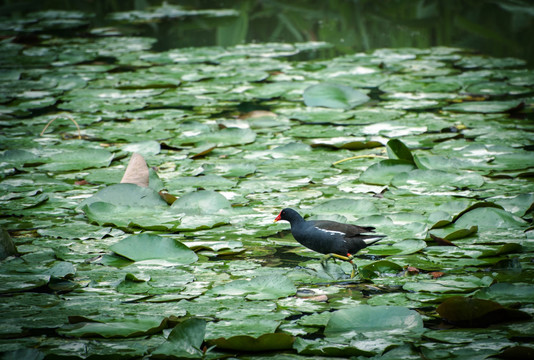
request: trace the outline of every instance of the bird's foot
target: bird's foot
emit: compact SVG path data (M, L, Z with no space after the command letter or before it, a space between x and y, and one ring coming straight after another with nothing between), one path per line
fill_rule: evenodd
M329 259L334 258L340 259L346 261L348 261L352 266L351 279L355 277L357 271L357 267L355 263L353 262L354 256L347 252L347 256L345 256L333 253L332 253L325 255L321 261L323 268L326 268L326 263Z

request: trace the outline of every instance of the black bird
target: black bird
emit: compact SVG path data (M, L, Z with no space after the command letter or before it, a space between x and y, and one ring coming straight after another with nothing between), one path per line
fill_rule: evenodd
M374 232L375 227L364 227L327 220L315 220L305 221L297 211L285 207L273 221L285 220L289 222L291 226L291 232L293 236L299 243L312 250L326 255L322 262L323 266L328 259L333 257L348 261L354 266L351 274L351 278L355 276L356 266L352 261L353 255L362 249L379 241L385 235L369 234Z

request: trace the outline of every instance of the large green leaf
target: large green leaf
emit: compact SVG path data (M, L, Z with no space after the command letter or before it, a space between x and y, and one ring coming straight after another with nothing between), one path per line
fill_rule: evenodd
M112 318L105 320L97 320L87 319L84 321L66 325L57 330L60 335L72 337L88 337L121 338L145 336L161 332L165 327L167 322L167 318L157 317L149 316L151 317L132 317Z
M226 211L231 209L231 203L222 195L214 191L200 190L201 191L191 192L183 195L172 204L171 208L173 212L178 212L193 215L214 214Z
M303 96L305 104L308 106L319 106L331 108L338 108L351 109L368 101L369 97L362 92L345 85L322 83L323 84L313 85L305 89Z
M206 321L198 318L190 318L174 327L167 338L167 340L152 352L151 355L157 358L192 358L196 359L204 357L201 348L205 335Z
M98 191L97 193L81 202L79 207L97 202L103 202L121 206L125 206L161 208L168 208L167 204L158 193L150 188L146 188L133 184L125 183L121 183L108 186Z
M522 102L515 100L509 101L480 101L466 102L455 104L450 105L444 108L444 110L472 113L497 113L506 112L519 108Z
M418 252L426 247L425 241L421 240L403 240L390 245L381 245L379 244L366 248L366 254L385 256L386 255L406 255Z
M487 230L503 228L518 228L525 227L527 223L520 218L504 210L494 207L479 207L465 213L458 218L455 223L457 227L467 227L475 225L481 230Z
M195 262L198 258L195 253L186 246L176 239L148 234L139 234L130 236L111 246L110 249L116 253L129 259L134 261L153 260L163 260L185 264L189 264Z
M364 171L360 177L361 181L372 184L387 185L396 175L408 172L416 168L412 162L404 160L383 160L370 166Z
M353 308L339 310L334 312L327 325L324 332L327 337L332 337L342 335L350 336L350 334L359 333L364 333L369 334L373 332L388 333L420 333L424 330L421 316L416 311L400 306L377 306L361 305Z
M529 320L532 318L528 313L512 309L507 309L495 301L457 296L446 299L436 310L443 319L453 324L461 326L473 327L484 326L505 321L524 320Z
M88 149L70 150L64 149L63 151L47 159L47 163L39 167L45 171L51 171L55 172L64 171L82 170L83 169L105 167L109 166L114 155L108 151L103 149Z
M226 339L224 338L220 338L208 341L210 345L214 345L221 349L227 350L251 352L258 352L287 350L291 349L294 341L294 339L291 335L284 333L267 333L255 338L247 335L235 336Z
M407 146L401 141L397 139L393 139L388 141L386 148L389 158L392 159L404 160L409 162L415 165L414 158L411 152Z
M284 276L268 275L264 276L259 276L249 280L235 280L229 283L212 288L209 292L218 295L244 296L250 300L267 300L276 299L292 295L294 295L296 291L296 287L290 279Z
M474 297L481 299L493 300L501 304L510 305L520 303L526 304L534 302L534 285L529 284L511 283L495 283L489 287L478 290L474 295Z

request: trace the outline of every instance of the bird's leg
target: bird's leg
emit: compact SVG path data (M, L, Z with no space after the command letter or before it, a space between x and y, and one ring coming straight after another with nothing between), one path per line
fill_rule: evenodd
M321 262L323 268L326 268L326 262L331 258L337 258L348 262L351 263L353 268L351 274L351 280L355 275L357 270L357 266L353 261L354 256L347 252L347 256L345 256L333 253L331 253L324 256Z

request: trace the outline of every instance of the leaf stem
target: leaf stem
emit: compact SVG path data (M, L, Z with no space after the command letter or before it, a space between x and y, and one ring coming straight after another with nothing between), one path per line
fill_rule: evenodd
M337 161L332 164L332 165L336 165L343 162L356 159L363 158L383 158L387 159L389 157L385 156L372 154L366 154L364 155L359 155L343 159Z
M73 117L68 114L66 114L62 115L64 116L71 120L75 125L78 131L78 139L82 139L80 128L78 124L73 118ZM57 119L63 116L61 115L59 115L49 121L41 132L40 135L40 136L44 136L43 135L46 130L51 124L53 122Z

